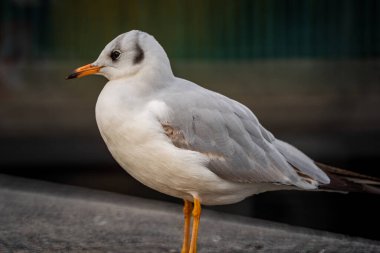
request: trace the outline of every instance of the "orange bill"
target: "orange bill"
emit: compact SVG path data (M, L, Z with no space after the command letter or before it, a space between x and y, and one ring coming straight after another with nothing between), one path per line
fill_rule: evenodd
M67 79L79 78L81 77L98 73L101 68L102 67L96 66L94 66L90 64L87 64L87 65L80 67L74 70L74 72L70 74L70 75L65 78Z

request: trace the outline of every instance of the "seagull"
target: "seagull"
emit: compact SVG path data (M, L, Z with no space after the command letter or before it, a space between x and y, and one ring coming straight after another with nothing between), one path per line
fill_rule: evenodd
M98 98L96 105L96 121L101 135L110 152L119 165L133 177L147 186L165 194L184 199L184 229L181 253L196 253L198 233L201 213L201 205L220 205L236 203L252 195L275 190L295 190L364 191L376 193L380 192L375 186L380 184L378 179L315 162L302 152L290 144L275 138L273 134L263 127L250 109L235 100L204 88L192 82L174 76L168 56L163 48L154 37L142 31L133 30L118 36L105 46L97 59L92 63L78 68L66 78L71 79L94 74L103 76L108 79Z

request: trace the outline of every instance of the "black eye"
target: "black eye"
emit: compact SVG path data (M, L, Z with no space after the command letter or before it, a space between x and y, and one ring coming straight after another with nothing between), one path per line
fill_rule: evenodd
M115 51L112 51L110 56L113 61L115 61L120 57L121 53L121 52L117 50L113 50Z

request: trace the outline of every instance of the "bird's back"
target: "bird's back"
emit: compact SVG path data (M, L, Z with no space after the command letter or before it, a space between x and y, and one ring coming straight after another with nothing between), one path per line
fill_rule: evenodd
M168 105L170 112L167 119L162 119L164 124L171 127L177 133L177 137L172 139L174 145L186 149L197 151L208 156L210 160L208 168L225 180L242 183L275 183L295 186L306 189L312 189L321 184L329 183L329 179L324 172L317 167L311 159L291 145L277 139L261 125L253 113L245 106L220 94L211 91L183 79L176 79L175 84L169 86L160 93L156 95Z

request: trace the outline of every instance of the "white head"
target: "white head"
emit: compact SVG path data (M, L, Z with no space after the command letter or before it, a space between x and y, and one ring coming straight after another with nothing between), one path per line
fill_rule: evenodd
M105 76L109 80L114 80L124 78L129 78L138 75L143 75L150 76L154 74L173 76L171 69L169 60L164 50L154 37L144 32L133 30L132 31L119 35L115 39L108 43L101 53L96 61L92 63L76 69L67 79L82 77L87 75L96 74Z

